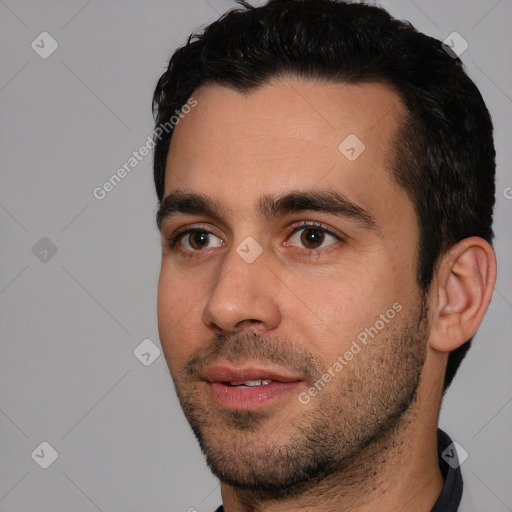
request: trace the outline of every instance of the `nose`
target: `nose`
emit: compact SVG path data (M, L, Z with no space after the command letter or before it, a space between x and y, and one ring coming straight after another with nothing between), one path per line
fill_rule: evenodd
M225 257L219 270L219 276L214 286L211 290L203 311L203 322L210 328L220 330L227 333L247 329L260 332L269 331L276 328L282 319L276 293L278 282L275 275L268 267L268 263L264 251L255 261L247 262L233 248Z

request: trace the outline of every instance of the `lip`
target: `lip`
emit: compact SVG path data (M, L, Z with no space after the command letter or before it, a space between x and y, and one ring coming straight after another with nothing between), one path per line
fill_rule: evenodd
M301 375L296 374L292 374L283 369L275 367L260 367L253 365L248 365L236 367L228 364L217 364L209 367L204 373L205 380L212 382L235 382L240 381L265 379L283 383L301 381L303 380Z
M284 369L276 367L260 367L252 364L238 367L226 364L217 364L208 368L204 373L204 378L208 386L211 399L221 407L233 410L257 410L268 406L289 395L304 385L304 381L300 375L290 373ZM248 380L271 380L270 384L245 388L240 388L228 385L232 382L239 382Z

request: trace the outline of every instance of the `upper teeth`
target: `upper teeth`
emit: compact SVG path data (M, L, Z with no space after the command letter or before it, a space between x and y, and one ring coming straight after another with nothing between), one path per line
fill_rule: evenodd
M233 385L241 385L249 387L259 386L264 385L268 385L272 381L268 380L258 379L260 380L247 380L240 384L236 383L230 383Z

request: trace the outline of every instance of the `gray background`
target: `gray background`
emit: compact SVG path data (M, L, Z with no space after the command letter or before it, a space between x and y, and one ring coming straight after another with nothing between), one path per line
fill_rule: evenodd
M0 397L0 511L188 511L212 511L220 502L219 486L206 467L179 408L162 354L148 367L135 358L133 351L147 337L159 346L156 316L156 290L160 257L159 237L153 222L156 206L149 155L101 202L91 192L111 176L145 142L153 127L150 106L152 91L172 51L197 27L212 21L233 4L230 0L70 1L0 0L0 131L1 184L0 191L1 254L0 295L1 318ZM440 423L470 455L462 466L466 490L475 503L464 512L494 512L512 510L512 428L512 389L510 332L512 327L512 231L510 227L512 204L511 142L512 138L511 0L445 1L391 0L382 3L397 17L408 19L421 30L440 39L457 30L470 44L462 57L469 73L480 88L494 117L498 158L496 225L499 278L492 304L473 347L443 405ZM51 56L43 60L30 46L41 32L48 31L60 46ZM46 470L35 464L50 456L48 449L31 454L44 440L58 452L58 459ZM32 248L45 236L58 248L56 254L36 257Z

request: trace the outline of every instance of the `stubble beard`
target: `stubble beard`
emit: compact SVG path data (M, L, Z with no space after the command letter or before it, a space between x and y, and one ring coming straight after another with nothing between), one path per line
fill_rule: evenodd
M180 379L173 378L177 394L185 415L197 439L211 471L223 483L250 494L253 500L278 500L301 495L325 481L341 477L351 480L364 479L373 469L374 461L363 461L362 454L390 448L389 443L396 439L409 420L406 413L414 403L427 351L428 327L426 302L422 299L418 306L397 326L381 333L361 350L354 358L309 404L317 404L305 412L297 399L297 407L287 417L279 418L282 431L278 441L271 436L260 435L274 414L264 409L255 411L232 411L211 407L197 387L186 383L198 365L213 361L221 355L232 361L252 359L284 364L290 353L295 364L300 361L313 383L325 371L312 354L295 349L291 352L283 349L283 344L253 335L243 334L221 339L206 355L197 355L188 361L187 368Z

